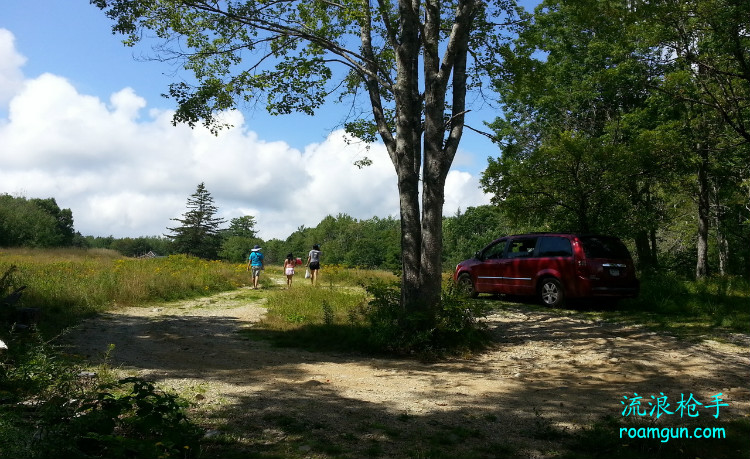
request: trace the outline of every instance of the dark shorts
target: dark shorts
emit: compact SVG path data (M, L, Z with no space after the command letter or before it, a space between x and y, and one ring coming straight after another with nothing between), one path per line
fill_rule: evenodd
M309 269L314 270L319 270L320 268L320 263L318 262L311 262L309 266Z

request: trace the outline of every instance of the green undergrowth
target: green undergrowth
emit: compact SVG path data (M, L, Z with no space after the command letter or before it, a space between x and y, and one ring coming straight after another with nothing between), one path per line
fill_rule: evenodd
M405 312L399 304L400 294L398 284L373 278L360 286L332 284L313 287L308 285L268 292L266 305L268 311L259 326L245 332L251 337L266 338L281 346L298 347L314 351L333 351L387 354L398 356L410 355L431 358L477 350L486 345L488 338L481 318L489 311L483 304L462 299L448 288L444 291L442 303L430 328L420 327L422 318L419 314Z
M46 458L76 459L99 458L124 459L129 458L160 459L172 457L187 459L198 457L199 443L202 432L186 415L187 403L177 395L162 391L151 382L138 378L117 379L105 362L92 371L76 365L39 338L37 333L29 333L18 339L11 340L9 348L0 360L0 457L25 459Z
M641 293L637 299L624 300L615 305L600 305L596 303L586 303L577 308L586 313L609 320L640 324L657 331L664 332L683 339L717 339L722 340L735 333L749 334L750 328L750 281L737 277L713 277L696 281L682 279L668 273L653 273L643 277Z
M639 459L643 458L666 459L700 458L729 459L747 457L750 450L750 419L739 419L730 421L700 422L685 421L671 425L642 421L626 421L612 417L607 417L596 422L587 428L577 433L561 432L559 439L566 445L565 452L555 456L564 459ZM695 438L694 433L697 428L702 433L716 438Z

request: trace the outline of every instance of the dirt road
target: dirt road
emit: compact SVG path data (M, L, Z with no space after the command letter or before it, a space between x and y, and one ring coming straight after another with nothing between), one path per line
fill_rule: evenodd
M713 425L716 408L708 408L714 395L721 393L720 421L746 417L750 412L750 350L746 343L737 345L708 341L693 343L653 333L639 327L593 322L557 312L529 311L523 306L500 309L487 319L497 343L492 350L477 356L434 363L376 358L354 354L312 353L296 349L276 348L252 336L252 327L266 312L261 303L247 303L241 290L203 299L160 306L117 310L86 322L69 335L71 349L97 363L110 343L115 345L109 363L174 389L196 404L192 412L207 429L207 436L227 437L257 453L265 451L292 457L444 457L549 457L560 453L560 433L572 433L605 416L619 417L636 393L643 397L641 406L650 411L651 396L667 395L672 413L663 417L680 426L677 408L681 393L703 403L698 412L702 424Z

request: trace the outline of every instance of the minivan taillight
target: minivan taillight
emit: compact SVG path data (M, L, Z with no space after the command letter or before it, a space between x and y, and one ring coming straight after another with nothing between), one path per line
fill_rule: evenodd
M574 258L575 262L576 274L581 277L587 277L587 264L584 251L582 245L579 240L574 240L572 246L573 244L573 248Z

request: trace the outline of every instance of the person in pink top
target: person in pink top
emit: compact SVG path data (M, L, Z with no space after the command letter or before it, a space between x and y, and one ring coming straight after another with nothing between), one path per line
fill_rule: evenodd
M287 288L291 288L294 274L295 274L294 268L297 263L295 258L294 258L292 253L289 253L286 258L283 265L284 273L287 278Z

